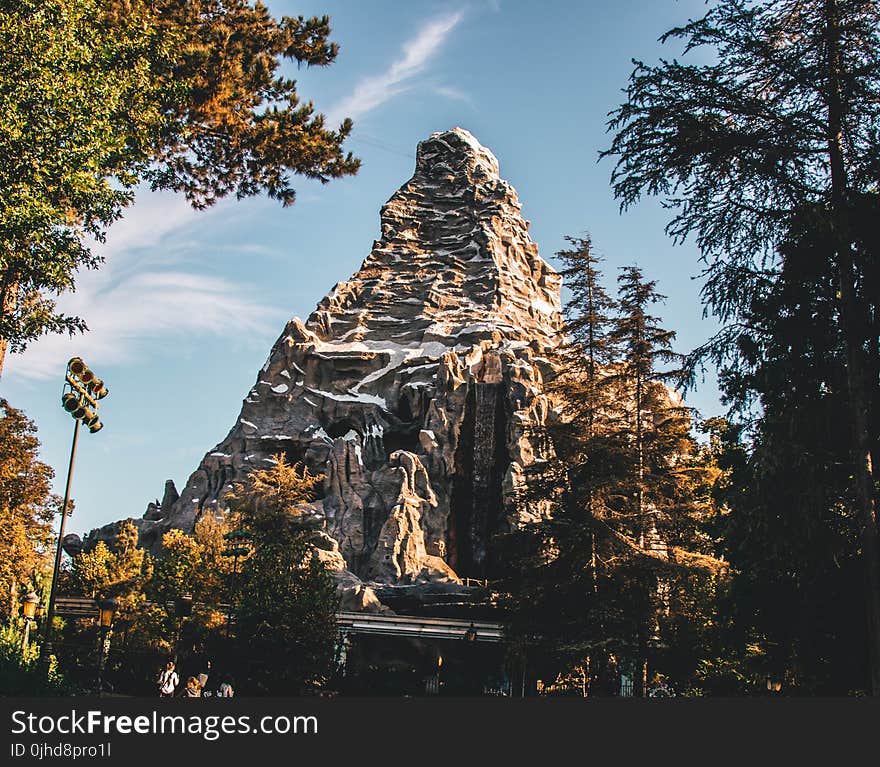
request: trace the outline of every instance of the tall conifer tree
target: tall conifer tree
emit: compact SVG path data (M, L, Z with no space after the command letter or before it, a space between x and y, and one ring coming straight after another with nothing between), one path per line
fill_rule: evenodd
M647 308L660 297L637 269L627 269L621 279L621 299L615 302L605 291L589 239L568 240L574 248L558 253L572 297L566 308L565 340L553 357L559 373L547 388L556 405L544 431L554 455L532 479L520 500L533 506L542 501L547 507L547 517L508 537L517 576L510 582L513 637L518 647L531 646L530 665L534 674L547 679L576 669L591 680L590 694L617 694L621 672L633 677L633 660L645 657L648 636L657 629L657 600L667 605L676 571L692 571L698 512L709 501L705 485L711 472L704 471L689 432L689 414L661 381L673 374L656 370L659 363L679 359L669 348L674 334L663 330ZM665 572L664 589L658 589L658 571ZM636 694L644 694L644 681L637 680Z
M600 259L594 254L589 237L566 237L570 247L557 253L564 266L561 272L572 294L564 313L566 323L552 358L557 375L547 382L547 391L556 406L538 436L548 446L549 460L533 475L518 501L544 512L543 518L506 538L516 575L511 580L511 625L516 644L532 644L529 662L535 674L551 678L566 668L581 665L583 673L594 677L601 662L597 650L605 640L598 615L598 551L602 532L598 525L613 463L613 430L608 428L610 392L604 384L607 369L616 356L609 336L615 304L601 284Z
M775 279L779 269L778 248L809 213L811 230L828 233L822 271L835 282L836 311L829 320L845 351L846 397L850 433L848 462L852 470L853 499L849 512L858 530L871 663L870 689L880 696L880 548L876 505L877 317L877 253L860 234L860 220L866 207L876 221L878 206L880 110L880 0L730 0L712 7L705 16L666 33L661 39L683 40L686 52L704 50L709 63L687 64L674 59L651 66L638 61L629 83L626 103L613 112L609 126L616 133L606 155L615 157L614 191L626 208L645 194L659 195L675 214L667 230L678 241L693 234L706 264L704 298L708 307L726 326L697 356L721 363L742 353L737 338L752 300L766 279Z

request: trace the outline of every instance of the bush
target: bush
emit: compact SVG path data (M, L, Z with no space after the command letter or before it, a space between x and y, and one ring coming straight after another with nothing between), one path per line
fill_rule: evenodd
M59 696L75 694L76 690L66 681L58 669L54 655L51 659L48 674L39 665L40 647L32 643L22 651L21 644L23 627L22 620L17 620L0 629L0 696L12 697Z

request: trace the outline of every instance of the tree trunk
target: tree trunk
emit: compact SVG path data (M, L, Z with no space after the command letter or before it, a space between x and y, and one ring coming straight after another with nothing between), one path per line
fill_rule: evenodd
M595 334L596 310L594 298L594 274L591 272L588 284L588 311L591 319L588 328L588 355L589 359L588 370L588 377L589 395L592 400L588 411L587 426L587 440L592 441L594 434L595 412L597 405L597 375L595 355ZM586 506L589 541L590 583L591 593L595 596L597 589L595 532L595 525L593 501L593 478L588 471L587 482L587 502Z
M849 234L847 190L848 184L842 146L843 108L839 84L840 62L838 12L836 0L825 0L828 67L828 147L832 187L832 219L840 293L840 323L846 347L847 359L846 373L853 438L853 448L856 513L863 570L871 695L880 697L880 565L870 430L869 399L865 376L865 331L856 290L856 272Z
M861 357L863 350L854 327L857 301L853 284L854 268L848 247L844 246L838 254L841 260L839 277L841 297L840 310L847 352L847 380L853 437L854 474L856 502L856 512L864 580L871 691L873 696L880 696L880 552L878 548L878 532L869 423L869 408Z
M17 280L11 275L8 269L0 283L0 320L5 320L6 316L14 311L17 292ZM0 336L0 377L2 377L3 368L8 347L8 338ZM0 328L5 323L0 322Z
M647 639L644 627L639 628L637 640L637 657L634 665L633 692L634 697L647 697Z

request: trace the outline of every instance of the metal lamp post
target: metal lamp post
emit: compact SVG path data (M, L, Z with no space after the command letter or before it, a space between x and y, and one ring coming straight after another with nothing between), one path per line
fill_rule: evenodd
M98 602L99 614L99 624L101 640L99 650L99 655L97 675L97 694L100 696L102 689L102 678L107 655L109 650L109 633L112 626L115 615L118 610L118 604L116 600L112 598L103 599Z
M28 645L31 622L35 616L40 600L38 596L33 592L29 592L23 599L22 609L25 622L24 627L22 644L21 648L23 654Z
M239 559L247 556L251 551L251 542L252 536L249 532L242 530L232 530L223 536L228 544L221 553L224 557L233 557L233 567L230 585L229 602L227 609L225 627L225 636L229 637L229 628L233 603L238 586L238 567Z
M192 612L193 599L191 594L187 593L176 599L174 603L175 615L179 618L177 634L175 641L173 653L174 661L177 666L178 662L178 654L184 619L190 616Z
M472 621L469 627L463 634L462 639L466 646L463 656L464 669L466 684L470 684L479 671L478 659L475 655L473 648L477 640L478 633Z
M90 433L96 433L104 427L98 415L98 401L107 396L108 391L102 380L78 357L72 357L67 364L64 386L61 399L62 407L74 418L75 422L65 493L61 513L61 518L46 618L45 637L41 647L41 662L47 665L52 652L53 626L55 610L55 601L60 570L62 547L70 497L71 482L80 424L81 422L89 428Z

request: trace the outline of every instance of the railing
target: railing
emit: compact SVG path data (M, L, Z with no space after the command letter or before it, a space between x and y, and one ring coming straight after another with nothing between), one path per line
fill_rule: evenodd
M96 600L88 598L66 597L56 597L55 604L55 613L59 615L67 615L77 617L98 617L99 612Z
M470 621L465 619L373 614L342 611L337 614L337 627L342 632L357 634L374 634L390 636L406 636L439 639L471 639L484 642L501 642L503 637L503 624L484 621ZM88 598L72 597L56 597L56 614L77 617L98 617L97 601ZM167 607L173 608L174 602L168 602ZM217 605L218 610L228 606ZM143 603L148 606L154 603Z
M477 587L481 588L488 589L493 582L487 579L483 579L467 578L461 578L462 585L466 587Z
M376 634L390 636L406 636L439 639L470 639L474 641L499 642L503 640L503 625L499 623L448 618L435 618L397 615L391 616L376 614L341 612L337 614L337 627L342 632L361 634Z

